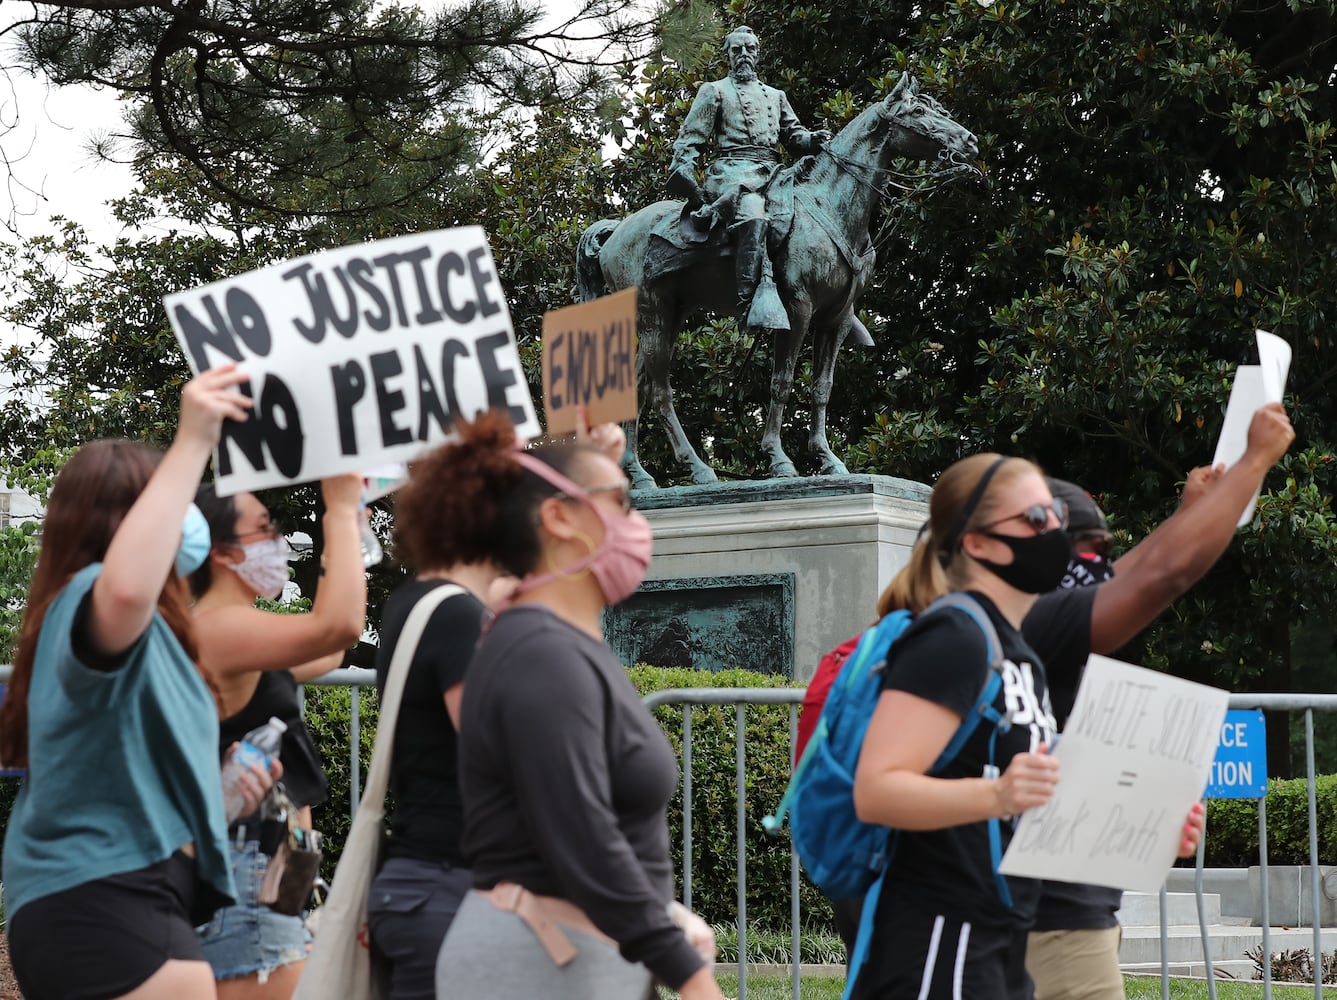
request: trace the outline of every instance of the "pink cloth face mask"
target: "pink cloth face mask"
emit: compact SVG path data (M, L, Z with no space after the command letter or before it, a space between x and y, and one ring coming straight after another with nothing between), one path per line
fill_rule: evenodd
M607 604L611 607L632 595L641 584L650 565L653 552L653 532L647 520L634 510L621 517L610 516L578 485L548 465L524 452L516 451L513 456L517 462L571 499L581 502L594 511L604 529L604 541L589 555L562 569L522 579L507 601L508 605L524 592L563 576L572 575L588 569L598 584Z

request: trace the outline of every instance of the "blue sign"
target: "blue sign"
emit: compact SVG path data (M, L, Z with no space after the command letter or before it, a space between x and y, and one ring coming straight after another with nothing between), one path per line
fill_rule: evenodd
M1227 712L1204 797L1211 799L1259 799L1265 796L1267 788L1266 734L1263 712L1254 710L1233 710Z

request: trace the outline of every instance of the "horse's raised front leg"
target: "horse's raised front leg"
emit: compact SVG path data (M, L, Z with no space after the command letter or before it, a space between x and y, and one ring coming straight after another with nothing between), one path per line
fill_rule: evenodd
M772 373L767 421L761 444L770 459L770 476L776 478L794 477L798 475L797 469L784 451L781 438L784 411L793 388L797 358L802 346L811 314L811 307L801 302L790 305L791 330L787 331L754 331L758 336L772 336Z
M690 467L692 482L698 484L717 482L717 477L712 468L702 461L689 442L676 414L670 378L670 368L673 348L679 325L679 317L665 309L653 324L646 324L639 343L639 356L642 367L641 392L658 411L668 434L673 452L678 461Z
M837 357L841 346L853 327L853 312L847 311L829 325L814 331L814 353L813 418L809 441L810 450L821 460L820 475L847 475L849 470L830 448L826 430L826 414L832 391Z

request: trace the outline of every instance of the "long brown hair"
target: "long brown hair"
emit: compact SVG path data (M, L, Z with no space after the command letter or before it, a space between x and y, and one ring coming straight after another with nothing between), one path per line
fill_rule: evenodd
M103 440L84 445L69 459L55 480L42 528L42 542L29 593L8 689L0 709L0 761L13 768L28 764L28 698L39 636L48 608L70 579L84 567L102 560L122 520L148 482L162 455L143 444L121 440ZM172 569L158 599L158 610L193 661L198 658L190 626L187 586ZM203 679L214 689L211 677L201 668Z
M1025 459L1009 458L993 453L982 453L959 460L942 473L934 486L929 503L929 518L913 549L908 564L899 571L879 597L877 607L879 620L894 611L904 609L917 613L940 596L960 587L965 582L965 566L961 552L961 539L964 534L995 518L1007 485L1026 472L1041 473L1037 467ZM990 478L971 509L971 500L987 474Z

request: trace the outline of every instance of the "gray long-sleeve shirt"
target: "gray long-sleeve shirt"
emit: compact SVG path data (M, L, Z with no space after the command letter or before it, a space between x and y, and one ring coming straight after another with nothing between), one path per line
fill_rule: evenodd
M562 897L578 905L605 934L617 941L624 958L641 963L673 989L682 984L704 964L665 911L674 889L665 809L678 780L674 753L609 647L538 606L523 605L503 613L481 643L470 667L461 713L459 775L465 814L462 846L473 868L475 887L487 889L504 880L518 883L536 894Z

